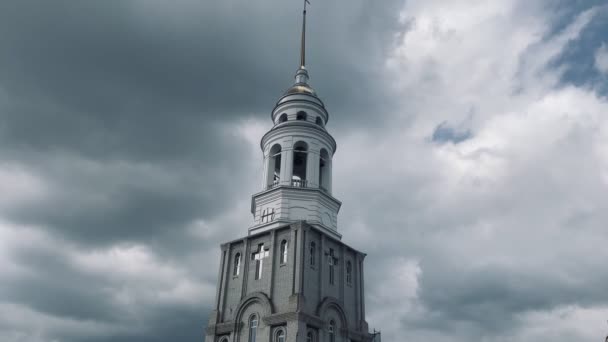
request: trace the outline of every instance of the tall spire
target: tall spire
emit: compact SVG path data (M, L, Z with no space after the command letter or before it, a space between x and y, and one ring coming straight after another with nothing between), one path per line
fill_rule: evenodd
M305 66L305 43L306 21L306 5L311 3L307 0L304 0L303 19L302 25L301 42L300 65L296 73L295 78L296 84L307 84L308 80L308 73ZM311 90L312 94L315 92Z
M304 0L303 19L302 25L301 42L301 55L300 68L305 68L305 41L306 21L306 5L311 3L307 0Z

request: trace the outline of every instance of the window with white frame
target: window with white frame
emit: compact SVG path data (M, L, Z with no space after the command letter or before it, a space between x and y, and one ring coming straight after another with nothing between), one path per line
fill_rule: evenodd
M281 243L280 248L280 262L281 264L285 264L287 262L288 250L288 242L285 240L284 239Z
M233 268L233 276L238 276L240 272L241 260L241 254L239 253L238 252L235 256Z
M274 342L285 342L285 330L281 328L276 331L275 334Z
M256 342L256 338L258 323L258 318L255 314L250 317L249 322L249 337L248 342Z

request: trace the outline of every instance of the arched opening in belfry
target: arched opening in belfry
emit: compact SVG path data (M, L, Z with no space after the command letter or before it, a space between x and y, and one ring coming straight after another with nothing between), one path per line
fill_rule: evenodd
M268 164L267 185L270 187L278 185L280 181L281 165L281 147L279 144L275 144L270 150L268 160Z
M306 174L307 168L308 146L304 141L300 141L294 144L293 155L293 167L292 182L292 186L303 187L307 187Z
M303 111L300 111L297 113L296 120L306 121L307 119L307 113Z
M288 119L288 117L286 113L283 113L279 118L279 123L282 123L287 121Z
M316 117L315 121L318 126L319 124L319 126L323 127L323 121L321 117Z
M330 160L329 155L326 149L321 149L320 153L319 170L319 187L324 190L329 191L330 171Z

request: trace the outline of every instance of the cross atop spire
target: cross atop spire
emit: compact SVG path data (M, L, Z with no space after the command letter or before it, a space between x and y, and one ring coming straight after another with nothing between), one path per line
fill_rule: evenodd
M305 68L305 40L306 20L306 5L311 3L307 0L304 0L303 19L302 29L301 40L301 55L300 68Z

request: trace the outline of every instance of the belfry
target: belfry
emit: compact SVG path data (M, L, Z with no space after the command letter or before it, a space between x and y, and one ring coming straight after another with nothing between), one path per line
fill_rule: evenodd
M252 196L251 210L255 222L248 230L247 236L222 244L216 297L206 332L206 342L353 342L372 341L365 318L363 261L366 255L343 243L337 226L337 215L342 203L332 195L332 159L337 147L335 140L325 128L330 116L324 104L310 85L305 60L306 0L303 15L300 65L295 75L295 82L279 99L271 113L273 127L261 138L264 168L260 191Z

